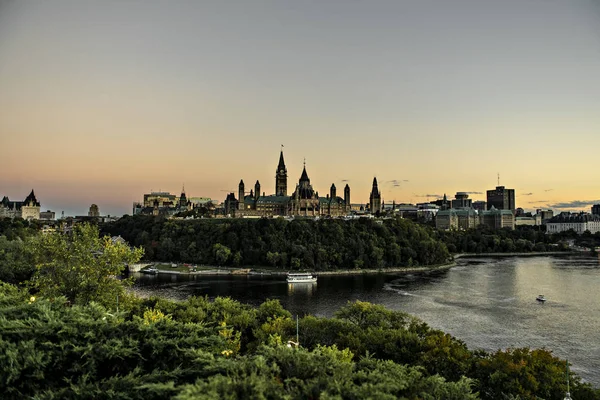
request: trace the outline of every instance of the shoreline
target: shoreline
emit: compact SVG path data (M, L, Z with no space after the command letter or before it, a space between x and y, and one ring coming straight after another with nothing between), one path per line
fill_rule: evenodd
M409 273L428 272L444 271L456 266L456 260L463 258L484 258L521 257L565 256L594 257L587 253L557 251L555 252L504 253L462 253L454 255L447 263L428 266L396 267L383 269L349 269L329 271L309 271L318 276L323 275L333 276L334 275L364 275L379 274L398 273L405 274ZM237 268L225 267L221 268L212 266L207 269L196 271L184 272L175 270L159 269L158 274L183 275L204 275L208 276L231 275L240 275L244 276L255 275L261 275L286 276L289 271L274 270L258 268ZM153 265L151 262L145 266ZM143 273L138 270L133 272Z

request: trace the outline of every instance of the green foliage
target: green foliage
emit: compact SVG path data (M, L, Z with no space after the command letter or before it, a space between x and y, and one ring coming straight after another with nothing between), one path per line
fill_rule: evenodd
M0 236L5 236L10 241L18 240L19 239L23 241L30 237L37 235L41 226L39 221L34 221L24 220L20 218L10 219L12 218L0 218Z
M270 266L281 269L303 269L326 270L356 268L385 268L409 266L421 266L445 263L450 255L445 245L437 239L433 229L402 219L379 220L363 219L347 221L338 219L309 220L301 219L290 221L279 219L228 219L168 220L161 217L145 216L123 217L115 222L104 226L102 231L114 235L120 235L133 245L143 247L146 251L145 256L147 260L174 262L189 262L212 265L227 265Z
M97 303L69 305L64 297L34 299L27 291L8 284L0 283L0 391L3 399L22 398L58 399L79 398L161 399L166 398L244 399L248 398L395 399L474 399L478 394L487 399L514 398L558 398L564 391L564 362L553 357L548 351L521 349L491 354L482 352L472 353L461 342L442 332L431 329L414 317L364 302L351 303L330 319L307 316L300 320L300 348L290 348L275 337L295 334L295 322L277 300L270 300L255 309L227 298L210 301L205 297L194 297L182 302L173 302L162 299L137 299L127 312L115 313ZM600 399L598 392L573 377L571 391L579 399Z
M507 229L493 230L485 226L481 226L477 228L462 231L436 231L436 236L446 245L450 252L455 253L500 253L513 252L526 253L530 252L559 251L568 250L564 246L560 246L561 241L572 236L568 232L564 233L549 235L540 227L521 226L514 230ZM599 241L600 244L600 235L598 235Z
M116 308L118 295L122 302L126 299L123 284L128 282L119 281L118 277L124 269L126 264L137 262L142 255L142 249L131 249L125 244L113 241L108 237L100 237L98 230L95 226L85 224L75 226L72 235L68 236L57 233L38 236L25 243L27 250L32 256L36 270L30 282L31 289L40 295L51 299L63 296L70 302L74 304L87 304L93 300L107 307Z
M566 362L553 356L550 351L543 349L531 350L527 348L500 350L492 354L484 354L475 364L475 374L478 380L479 389L483 399L496 399L508 394L517 395L524 399L540 398L549 399L562 399L567 388L565 378ZM598 398L599 392L594 393L589 386L581 385L580 380L577 376L571 376L571 383L573 388L572 392L579 391L582 396L574 398Z
M31 259L31 255L27 252L25 242L18 237L17 239L11 241L5 236L0 236L0 281L18 284L30 279L34 271L33 263ZM30 240L29 238L25 240Z

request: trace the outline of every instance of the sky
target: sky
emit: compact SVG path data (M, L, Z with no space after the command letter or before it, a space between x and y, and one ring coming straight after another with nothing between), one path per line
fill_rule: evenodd
M377 177L384 202L422 202L461 191L470 192L473 200L485 200L485 192L499 184L516 190L516 205L525 209L583 210L600 201L598 155L600 141L600 0L453 0L153 1L0 0L0 195L22 201L33 187L43 209L83 216L94 202L103 216L131 213L131 204L153 190L180 194L183 184L188 197L209 197L222 201L243 180L249 188L258 179L267 195L274 192L275 174L282 143L288 174L288 191L292 191L301 175L304 160L313 187L324 196L334 182L340 195L348 182L353 203L367 203L373 177Z

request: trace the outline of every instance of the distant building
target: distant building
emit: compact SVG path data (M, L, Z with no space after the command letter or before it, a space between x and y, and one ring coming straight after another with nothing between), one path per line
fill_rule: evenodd
M546 225L549 220L553 218L554 214L553 210L549 210L537 209L535 218L536 218L538 226L539 225Z
M593 205L591 209L591 213L594 215L600 215L600 204L595 204L597 205Z
M500 210L511 210L514 214L515 210L515 194L514 189L507 189L503 186L497 186L495 189L487 191L487 209L489 210L493 207Z
M553 217L547 222L547 233L555 233L567 231L573 229L576 233L581 234L588 230L593 234L599 232L600 232L600 215L597 215L585 213L577 213L563 212Z
M417 217L425 221L433 221L437 214L440 210L440 207L434 204L428 203L421 203L417 205Z
M0 203L0 218L6 217L11 218L22 218L28 220L40 220L40 203L36 198L33 189L24 201L10 201L8 197L5 195Z
M483 211L487 210L487 205L486 201L478 200L479 201L474 201L472 204L473 209L477 210L478 211Z
M540 225L538 222L537 218L533 217L515 217L515 225L518 226L533 226Z
M200 206L205 206L209 203L213 203L214 205L214 201L211 198L207 197L190 197L189 200L193 208L202 207Z
M484 225L492 229L500 229L504 228L515 229L515 219L514 215L511 210L504 210L496 209L493 207L489 210L480 212L479 215L480 218L479 221L481 225Z
M472 201L469 197L468 193L464 192L457 192L455 195L455 200L454 198L451 202L451 208L453 209L468 208L472 208Z
M40 213L40 220L49 221L55 220L55 212L48 210L47 211L41 212Z
M99 209L97 205L96 204L92 204L89 209L88 214L89 217L99 217L100 215Z
M381 198L381 194L379 190L378 189L378 185L376 177L374 177L372 187L372 191L371 191L369 199L370 211L372 214L376 214L376 213L381 211L382 209Z
M510 210L498 210L494 208L490 210L481 211L477 211L472 208L461 208L459 209L451 209L439 211L436 216L436 228L442 230L465 230L474 228L480 225L484 225L492 229L500 229L504 228L515 229L515 220L514 216Z
M442 199L439 199L431 202L431 204L434 204L440 207L440 210L446 210L451 208L451 204L447 199L447 198L446 194L444 194Z
M233 193L228 194L224 204L225 215L233 217L243 217L304 216L308 217L329 216L335 217L348 215L351 209L350 196L350 188L347 183L344 188L344 197L337 196L337 190L335 183L331 185L328 196L320 197L318 192L313 188L306 170L305 164L300 178L294 190L288 196L287 171L284 160L283 152L281 150L275 178L275 194L268 195L261 191L261 185L258 179L248 195L243 178L238 185L238 197Z
M436 216L436 228L442 230L466 230L474 228L479 225L479 218L477 212L471 208L463 208L457 209L451 208L453 209L443 210L439 211Z
M188 200L184 189L183 188L179 198L168 192L152 192L149 194L144 194L144 199L143 203L133 203L133 215L141 214L146 215L160 215L171 216L177 213L191 210L193 207L192 203Z

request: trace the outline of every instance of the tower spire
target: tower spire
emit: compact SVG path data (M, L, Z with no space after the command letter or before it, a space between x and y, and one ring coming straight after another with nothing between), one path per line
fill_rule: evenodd
M287 196L287 171L284 160L283 151L283 145L282 143L280 153L279 162L276 171L275 195L279 196Z

